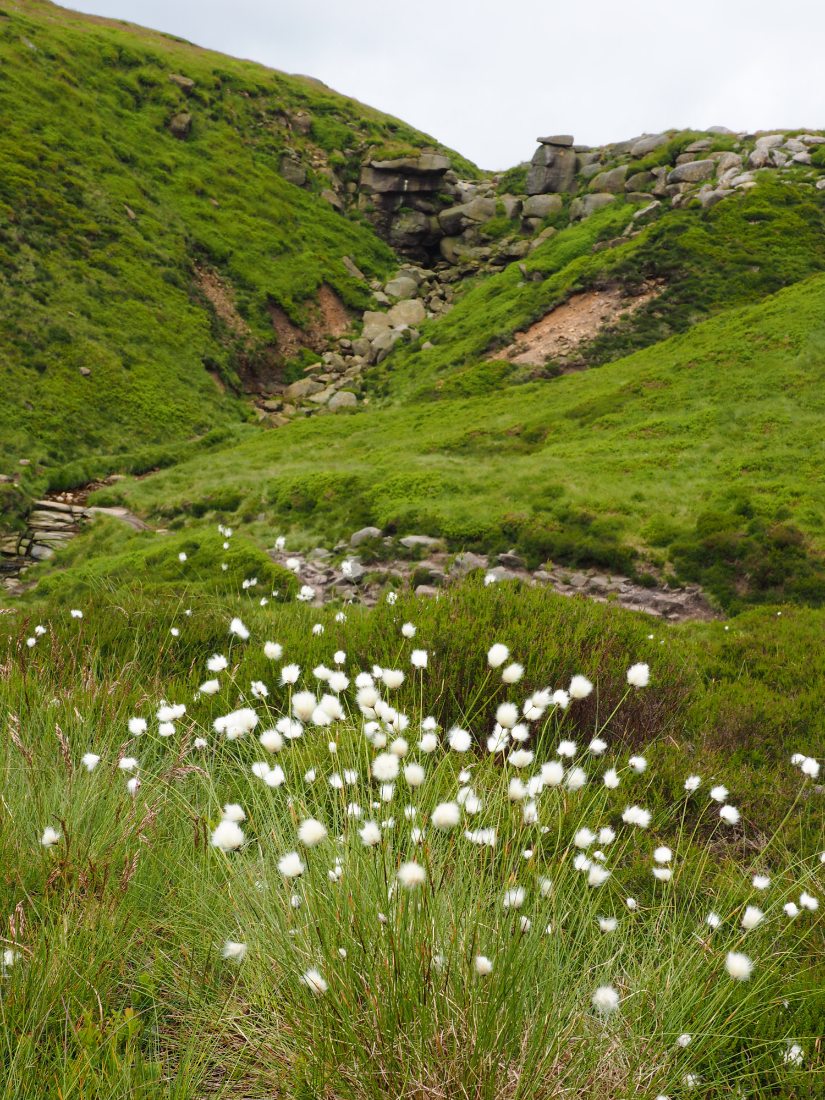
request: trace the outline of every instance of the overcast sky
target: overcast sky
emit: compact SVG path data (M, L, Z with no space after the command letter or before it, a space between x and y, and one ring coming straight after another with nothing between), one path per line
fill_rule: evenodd
M538 134L570 132L582 143L597 144L673 127L722 125L743 130L825 126L825 4L820 0L466 0L261 0L74 0L62 6L139 23L175 34L201 45L289 72L313 75L337 90L408 121L488 169L501 169L531 158Z

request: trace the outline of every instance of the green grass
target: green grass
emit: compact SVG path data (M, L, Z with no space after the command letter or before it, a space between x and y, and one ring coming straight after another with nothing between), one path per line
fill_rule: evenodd
M555 1096L562 1088L592 1098L633 1090L679 1092L686 1072L701 1075L703 1097L726 1097L732 1089L813 1099L823 1070L820 1050L822 909L787 920L781 906L804 890L821 898L823 830L815 792L786 762L792 750L821 756L825 745L814 678L797 676L801 651L820 663L821 612L756 610L736 621L656 629L637 615L529 590L465 586L437 602L401 601L337 621L330 610L259 602L240 588L245 562L229 574L237 588L216 598L181 577L175 589L123 584L110 594L96 581L82 599L83 620L70 619L67 604L42 603L31 618L2 616L0 701L6 734L0 747L4 813L0 829L0 898L11 919L3 947L16 953L2 981L2 1096L28 1098L32 1079L45 1097L234 1097L243 1095L381 1097L424 1086L474 1098ZM245 702L261 713L258 731L289 709L290 693L278 685L279 665L294 660L308 671L341 648L348 676L374 663L408 670L391 703L411 716L408 756L426 767L425 785L413 791L400 778L391 802L382 804L366 769L378 750L368 746L350 691L343 695L348 717L291 742L269 760L285 769L285 786L268 787L249 772L267 754L252 735L230 742L212 732L212 719ZM568 681L582 671L596 683L594 694L534 726L535 764L520 772L482 747L498 703ZM578 793L550 787L538 796L539 825L524 823L521 803L507 800L509 779L534 773L564 736L584 746L597 729L610 742L606 756L580 758L593 780ZM441 834L425 822L437 802L456 797L459 770L469 765L482 808L460 827L497 829L496 848L475 848L458 831ZM594 889L573 866L573 834L584 825L618 832L605 849L612 878ZM431 712L445 730L459 721L477 736L471 752L418 752L419 722ZM773 716L716 742L725 702L775 697ZM209 844L227 801L243 805L245 849L224 854ZM525 667L523 681L507 689L485 663L490 642L505 642ZM725 831L706 790L725 781L743 820ZM229 654L218 695L192 698L213 651ZM161 698L188 704L172 738L160 738L153 715ZM415 893L388 889L407 858L424 865L428 882ZM621 1010L605 1020L593 1013L590 995L605 982L620 990ZM725 953L743 949L755 963L751 982L733 983L724 972ZM650 853L662 842L673 847L674 882L655 884ZM296 825L309 815L322 821L330 834L316 849L300 846ZM627 692L623 670L638 659L651 665L651 686ZM357 832L373 814L378 822L395 817L376 848L365 849ZM650 830L632 830L620 817L633 802L653 811ZM300 879L285 882L277 863L295 848L307 867ZM141 786L132 798L116 762L137 756ZM768 915L758 929L743 933L738 924L746 904L758 904ZM299 980L308 967L319 967L330 991L316 998ZM228 637L229 618L239 614L253 633L248 644ZM324 778L349 768L358 773L356 783L338 792ZM429 650L429 667L421 677L409 668L412 647ZM525 887L524 906L508 912L501 906L506 889ZM227 939L248 945L241 964L220 958ZM597 779L608 765L620 768L621 787L608 792ZM148 734L130 738L126 723L133 714L150 718ZM264 639L283 643L283 658L274 665L262 652ZM628 771L628 756L643 751L650 765L642 776ZM703 776L698 794L688 799L681 786L690 772ZM491 975L478 977L472 960L482 953L494 962ZM756 871L773 879L764 895L748 885ZM265 702L249 696L253 679L270 685ZM792 1041L804 1051L800 1067L784 1061ZM418 628L414 641L401 639L400 624L411 618ZM38 844L47 825L61 833L53 848ZM710 908L724 919L714 934L703 925ZM617 916L616 932L600 932L598 916ZM80 764L87 751L102 757L91 775ZM38 622L47 628L32 649L23 644ZM339 884L328 881L336 857L344 870ZM538 887L542 875L554 881L546 898ZM311 766L319 773L314 785L300 779ZM346 812L351 801L363 807L360 820Z
M791 599L812 603L822 602L825 501L818 460L825 337L821 319L825 279L819 275L755 305L704 322L685 334L599 369L533 384L491 390L478 396L366 410L355 415L317 418L266 434L252 433L144 479L123 481L100 494L100 503L125 503L157 524L199 525L209 519L243 522L263 546L284 532L307 547L316 539L327 544L369 522L395 532L443 535L455 546L501 551L515 544L535 565L549 558L568 568L582 563L629 570L644 562L700 580L730 610L750 601Z
M0 411L0 467L14 473L21 457L34 464L22 474L35 493L45 480L37 465L52 468L84 454L115 455L144 445L188 438L246 418L249 410L239 398L239 374L270 364L278 352L269 309L279 305L298 325L307 321L308 305L324 282L350 307L364 309L370 292L349 275L341 260L347 254L370 276L386 274L396 261L367 224L338 214L319 196L322 176L307 191L287 183L280 174L280 157L288 147L305 156L333 135L347 150L341 178L352 176L372 144L396 139L419 148L434 142L404 124L313 82L214 54L156 33L80 17L40 1L0 8L0 108L5 119L0 141ZM194 279L197 264L219 276L247 334L216 316ZM166 127L171 116L184 108L194 117L191 137L178 141ZM289 128L299 110L314 119L309 137ZM196 81L188 97L168 78L178 72Z

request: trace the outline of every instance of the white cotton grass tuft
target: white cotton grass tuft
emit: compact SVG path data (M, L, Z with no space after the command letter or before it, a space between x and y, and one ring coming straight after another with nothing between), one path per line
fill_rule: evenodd
M364 847L373 847L380 843L381 839L381 830L378 824L372 821L367 821L359 831L359 835Z
M211 672L220 672L225 670L228 666L228 659L224 656L219 654L215 654L207 660L207 669Z
M525 900L526 892L523 887L515 887L505 891L502 903L504 909L517 909L521 908Z
M524 666L516 662L513 662L505 667L502 672L502 681L506 684L513 684L518 682L522 677L524 673Z
M247 944L237 941L227 940L223 946L221 954L224 959L240 964L246 956L247 952Z
M509 657L509 651L508 647L500 643L496 643L489 648L487 655L487 662L490 668L500 668Z
M96 768L100 761L101 757L97 754L90 752L86 752L81 759L81 763L86 770L91 773Z
M568 690L569 694L572 699L578 700L583 699L589 696L593 690L593 685L591 681L581 674L577 674L572 677Z
M328 984L317 968L310 968L301 975L300 980L311 992L317 995L322 995L328 991Z
M213 831L210 844L220 850L227 853L238 849L243 845L245 838L244 832L236 822L228 819L223 819Z
M128 722L128 729L130 734L134 736L139 736L145 733L147 729L147 723L145 719L138 717L131 717Z
M314 847L323 841L327 835L327 830L323 823L313 818L309 818L301 822L298 831L298 836L301 843L308 847Z
M622 814L622 819L625 823L635 825L642 828L647 828L651 820L651 812L637 806L626 807Z
M751 930L761 923L764 917L763 911L757 907L748 905L745 910L741 920L742 928L746 931Z
M426 883L427 875L425 868L415 861L409 861L401 864L397 873L397 878L402 887L406 889L411 890Z
M630 686L638 688L648 687L650 674L649 666L645 663L638 663L631 666L627 672L627 681Z
M229 629L230 633L242 640L247 641L250 636L250 632L243 622L239 617L234 617L230 623Z
M476 973L480 976L487 976L493 971L493 963L489 957L482 955L476 955L473 964Z
M740 981L745 981L750 979L753 968L752 960L748 956L743 953L732 951L726 955L725 966L727 971L731 978Z
M472 743L472 739L469 732L459 727L454 727L448 734L448 742L451 749L456 752L461 753L467 752L470 748Z
M267 641L264 646L264 654L267 659L272 660L280 660L283 653L283 647L278 643L270 641Z
M719 814L720 818L725 824L732 825L737 824L740 819L740 814L737 808L729 804L725 804L720 809Z
M608 985L604 985L597 988L593 994L591 1000L593 1007L601 1014L608 1015L614 1013L619 1007L620 1001L619 992L612 986Z
M436 806L431 815L431 824L436 828L444 830L453 828L459 824L460 818L460 808L457 802L442 802Z
M40 842L43 847L50 848L57 844L61 838L61 833L52 827L46 827L41 836Z
M278 863L278 869L285 878L290 879L296 878L303 874L306 869L306 866L300 856L296 851L291 851L282 856Z

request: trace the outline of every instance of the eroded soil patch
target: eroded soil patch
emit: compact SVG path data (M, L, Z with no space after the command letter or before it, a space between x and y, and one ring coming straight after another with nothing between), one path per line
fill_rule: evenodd
M525 331L515 334L513 341L499 356L519 365L542 366L549 360L567 360L581 347L590 342L606 328L612 326L622 317L633 313L657 296L661 288L656 284L646 284L638 295L628 296L625 290L618 286L602 290L593 290L574 294L564 303L556 307Z

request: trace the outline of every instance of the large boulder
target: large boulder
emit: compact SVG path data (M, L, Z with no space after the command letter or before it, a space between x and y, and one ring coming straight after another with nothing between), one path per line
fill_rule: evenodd
M414 250L437 240L440 235L437 219L433 216L417 210L408 210L395 217L390 225L389 243L399 251L405 251Z
M426 311L422 299L407 299L399 302L390 309L387 314L390 324L394 327L406 326L411 327L422 323L426 318Z
M392 324L386 313L375 311L365 311L363 318L363 323L362 338L370 342L374 341L376 337L390 329Z
M584 195L573 200L570 206L570 215L571 221L586 219L598 210L614 202L616 197L612 194L596 192Z
M668 175L667 180L668 184L691 183L713 178L716 168L716 162L712 159L703 159L677 165Z
M555 135L536 138L539 144L561 147L572 147L574 143L574 135Z
M283 393L283 398L285 402L291 404L322 391L324 388L321 383L312 378L305 378L297 381L286 387Z
M351 535L350 540L350 545L354 548L367 541L374 540L380 538L382 534L381 529L373 526L369 526L358 530Z
M390 297L398 299L406 299L414 297L418 290L418 283L416 279L408 275L400 274L388 282L384 288L385 293Z
M561 196L557 194L530 195L523 203L522 212L522 217L543 219L561 211L563 203Z
M169 80L183 90L187 95L194 90L196 85L194 80L178 73L169 73Z
M669 139L667 134L661 134L645 135L638 139L631 147L630 152L631 156L638 158L643 157L661 147L665 145Z
M285 155L281 160L280 165L281 176L289 182L300 187L304 186L307 180L307 172L301 163L289 156Z
M340 390L333 394L329 400L327 407L331 410L335 411L339 409L353 407L357 406L358 401L357 397L353 392L345 390Z
M571 192L574 188L576 171L577 155L573 149L547 144L541 144L532 159L526 182L526 191L528 195Z
M625 183L627 177L628 165L622 165L598 174L592 180L590 186L593 191L614 194L619 194L624 191Z

